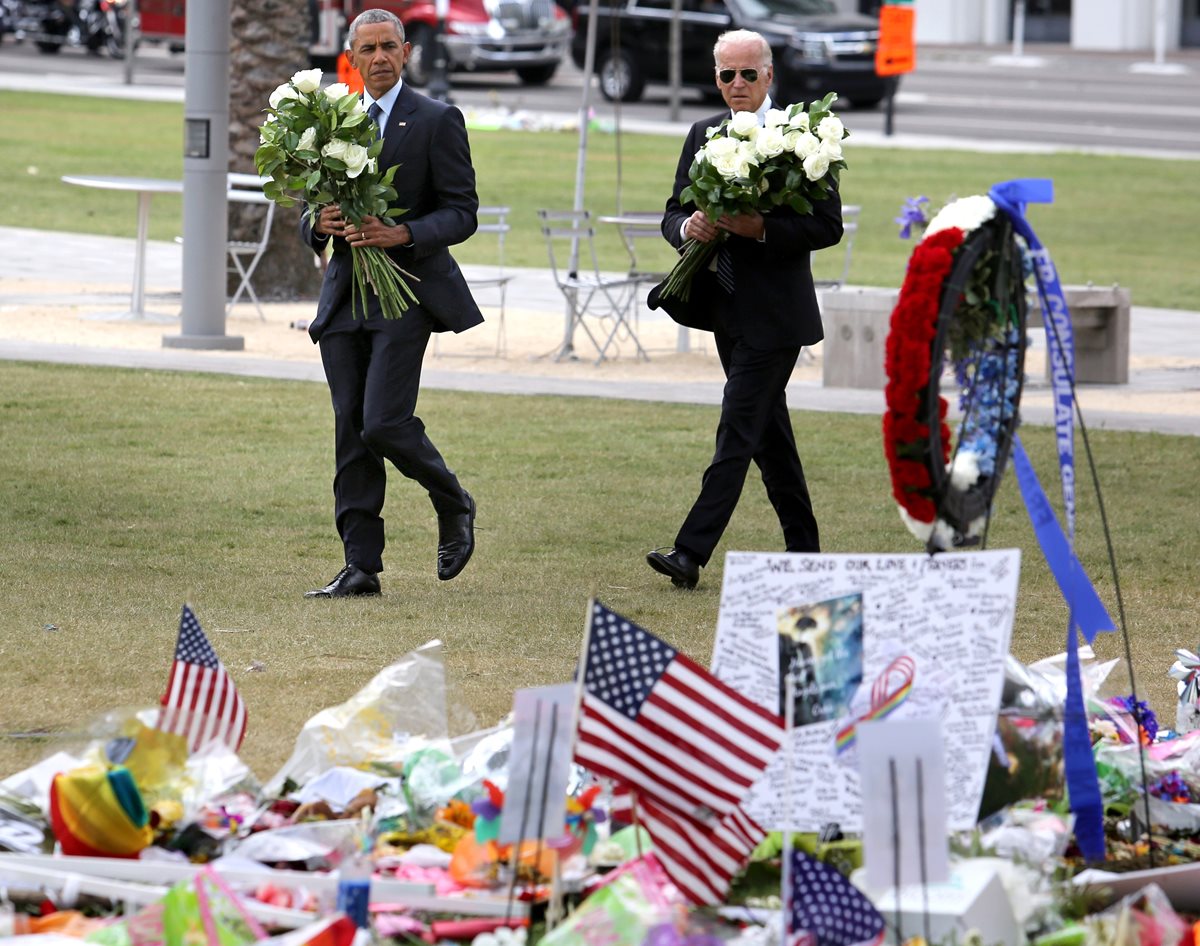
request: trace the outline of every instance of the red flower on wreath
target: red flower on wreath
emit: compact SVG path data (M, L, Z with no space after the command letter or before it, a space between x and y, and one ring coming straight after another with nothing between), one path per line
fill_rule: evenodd
M937 516L930 465L930 425L935 420L926 414L926 390L930 382L933 343L935 339L943 285L953 265L954 254L966 236L960 228L946 228L926 237L913 251L890 323L884 366L888 377L885 393L887 410L883 418L884 449L890 469L893 497L908 514L920 522L933 523ZM948 408L946 400L939 396L937 422L941 429L942 464L949 462L951 433L945 422Z

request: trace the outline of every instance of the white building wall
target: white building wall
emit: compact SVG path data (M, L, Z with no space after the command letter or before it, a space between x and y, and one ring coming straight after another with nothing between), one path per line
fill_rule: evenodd
M918 43L1002 46L1009 44L1013 0L915 0L916 39ZM1153 50L1157 0L1074 0L1071 30L1071 46L1083 50ZM1178 49L1181 0L1161 0L1165 5L1167 49ZM857 10L856 0L833 0L841 10Z
M1154 46L1154 29L1160 1L1167 22L1166 43L1168 49L1178 49L1179 26L1181 14L1179 0L1087 0L1087 3L1074 3L1071 30L1071 47L1084 50L1152 50Z

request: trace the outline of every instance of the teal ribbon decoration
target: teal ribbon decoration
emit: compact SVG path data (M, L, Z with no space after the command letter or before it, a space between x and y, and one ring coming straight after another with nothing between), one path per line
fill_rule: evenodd
M1085 858L1094 862L1104 858L1103 802L1095 766L1079 674L1078 629L1090 645L1098 632L1115 630L1115 626L1072 549L1075 530L1074 388L1074 343L1069 311L1056 269L1049 254L1024 216L1026 203L1053 203L1053 181L1046 179L1019 179L995 184L988 194L1026 242L1033 263L1046 333L1055 413L1055 428L1061 485L1067 529L1064 534L1018 437L1013 438L1013 458L1019 484L1035 534L1068 606L1067 655L1067 693L1064 708L1064 764L1071 807L1076 816L1075 829L1076 841Z

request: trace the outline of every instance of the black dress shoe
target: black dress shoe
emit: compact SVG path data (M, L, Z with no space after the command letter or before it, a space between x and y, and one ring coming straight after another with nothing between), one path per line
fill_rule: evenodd
M658 550L651 551L646 557L647 563L656 571L669 577L675 587L694 589L698 583L700 572L700 566L688 555L680 549L670 549L665 552Z
M469 505L469 512L443 515L438 516L439 538L437 554L437 575L440 580L446 581L454 578L464 569L471 557L475 547L474 524L476 513L476 503L468 492L465 497Z
M364 571L353 565L346 565L329 584L322 588L305 592L305 598L328 598L362 596L378 596L381 592L380 582L377 574Z

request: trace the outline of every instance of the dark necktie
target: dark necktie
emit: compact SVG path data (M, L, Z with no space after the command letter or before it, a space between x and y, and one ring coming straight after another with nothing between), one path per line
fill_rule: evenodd
M377 137L383 137L383 132L382 121L383 111L378 102L373 102L368 109L368 116L378 127Z
M723 242L717 252L717 263L716 272L719 285L731 296L734 292L734 277L730 250L726 242Z

